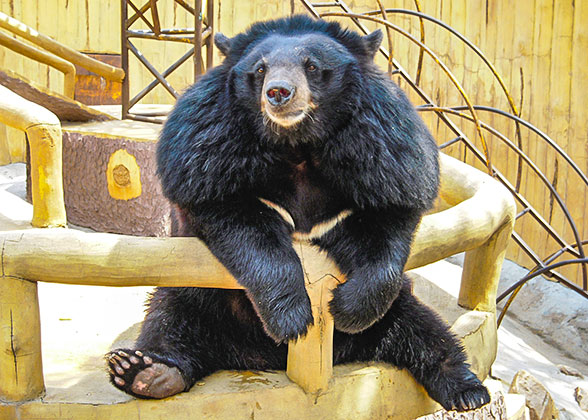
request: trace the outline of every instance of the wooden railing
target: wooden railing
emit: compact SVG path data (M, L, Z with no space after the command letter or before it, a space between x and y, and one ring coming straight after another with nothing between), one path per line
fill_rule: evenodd
M14 128L25 131L30 150L31 178L31 187L33 206L33 213L32 226L37 227L61 227L66 225L66 214L64 205L62 167L62 134L60 121L55 114L41 106L24 99L0 84L0 122Z
M0 11L0 28L19 36L40 47L39 49L0 32L0 44L22 55L55 68L64 74L64 96L74 99L76 69L74 63L111 81L122 82L125 76L123 69L103 63L66 46L39 32L19 21L5 14Z
M0 351L0 401L22 401L37 398L44 390L41 360L40 325L36 281L122 287L143 285L211 287L233 289L241 287L201 241L195 238L148 238L99 233L88 233L64 229L31 229L18 231L0 232L1 266L0 293ZM515 205L511 195L499 184L483 173L450 157L441 156L442 177L441 198L451 206L447 209L424 217L417 232L406 269L418 267L466 250L466 255L459 300L459 305L472 310L495 312L495 299L501 265L514 222ZM305 243L293 243L304 265L307 287L314 311L315 323L305 338L289 344L287 375L309 393L327 389L332 372L332 346L333 322L328 310L330 291L343 278L333 263L315 248ZM50 217L61 217L63 209L34 201L34 207L42 206ZM33 162L33 173L42 171L47 161ZM492 361L495 354L496 343L487 343Z

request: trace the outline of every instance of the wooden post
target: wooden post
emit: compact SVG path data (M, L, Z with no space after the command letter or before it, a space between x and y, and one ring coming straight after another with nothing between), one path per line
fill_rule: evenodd
M11 401L25 401L39 397L44 391L44 385L41 352L41 341L39 308L37 292L37 283L8 277L0 276L0 400Z
M485 244L466 252L462 274L462 278L458 302L459 305L468 309L496 313L496 297L498 284L507 246L511 236L515 221L513 209L513 217L504 224L501 228L497 230Z
M213 68L213 57L214 35L214 1L209 0L205 3L207 3L207 11L206 15L208 28L210 29L209 35L206 41L207 56L206 63L206 70Z
M55 115L46 109L19 96L0 84L0 122L26 132L30 147L31 161L31 177L33 208L33 216L32 225L36 227L59 227L67 225L63 193L62 166L62 137L60 121Z
M33 208L32 226L37 227L61 227L67 224L66 218L63 191L62 164L62 134L60 124L56 125L38 125L29 127L26 131L30 147L31 181Z
M127 26L128 22L128 13L127 0L121 0L121 65L125 75L122 81L121 95L122 111L121 118L124 119L128 118L129 114L130 86L129 73L129 60L127 32L128 28Z
M303 264L307 291L311 301L314 320L314 325L310 327L305 337L288 343L287 376L307 392L312 393L318 393L327 389L333 370L333 339L334 325L332 316L329 311L328 304L332 296L331 292L337 285L345 280L336 267L325 255L313 248L300 246L300 244L296 244L299 255Z
M202 0L195 0L195 4L194 9L195 13L194 42L194 81L196 81L203 72L203 61L201 52L202 46Z

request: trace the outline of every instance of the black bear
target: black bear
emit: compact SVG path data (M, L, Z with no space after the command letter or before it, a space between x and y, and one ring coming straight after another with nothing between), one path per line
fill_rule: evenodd
M117 349L107 356L113 385L139 398L161 398L189 389L198 379L220 369L273 370L286 369L287 341L304 335L313 320L300 261L292 245L293 238L306 238L329 254L349 280L336 288L329 308L335 320L334 363L380 360L408 370L445 409L469 410L489 402L488 391L468 368L462 347L441 319L412 295L410 283L403 273L415 230L424 212L429 209L437 194L439 178L438 151L435 142L403 92L372 61L383 37L379 30L363 37L332 22L298 16L258 23L231 39L217 33L214 43L225 56L223 63L211 70L181 96L163 128L157 150L158 169L165 195L176 207L176 235L199 237L243 286L245 291L193 288L158 288L151 297L142 329L134 349Z

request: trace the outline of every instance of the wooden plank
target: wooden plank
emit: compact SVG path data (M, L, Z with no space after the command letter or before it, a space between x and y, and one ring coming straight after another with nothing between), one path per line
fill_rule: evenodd
M510 69L511 82L509 87L516 105L523 118L527 118L528 113L531 108L531 99L532 91L529 87L529 80L532 76L530 61L532 56L533 47L534 7L534 2L515 2L513 15L516 17L516 28L513 41L514 45L511 70ZM519 159L512 151L510 155L508 176L514 186L516 184ZM519 261L523 260L527 258L520 248L512 241L507 252L507 257ZM536 141L536 137L528 130L521 128L522 140L522 150L527 154L531 141ZM522 222L518 222L515 230L519 231ZM521 72L523 80L524 86L521 85ZM516 142L516 135L513 135L512 140ZM521 172L521 183L523 180L522 175L527 172ZM523 93L522 104L521 110L521 92ZM521 171L527 166L523 163Z
M586 138L588 131L588 99L580 93L586 88L588 81L588 70L586 52L588 48L588 29L585 23L588 18L588 2L575 2L573 28L571 44L572 53L570 70L572 87L570 97L570 130L569 153L584 171L588 174L588 146ZM588 238L588 193L579 182L568 182L568 202L573 210L573 214L584 239ZM578 270L575 277L577 284L581 285L581 277ZM573 174L569 180L578 178Z
M553 30L551 46L550 93L551 91L550 110L551 121L549 127L550 136L564 149L568 149L571 82L569 75L572 58L572 51L570 47L574 22L574 15L571 2L564 0L556 0L553 4ZM569 167L565 165L562 159L558 159L559 166L555 164L556 154L552 151L542 142L544 151L537 159L538 167L543 168L549 180L553 181L556 176L559 180L557 190L565 201L567 194L574 191L582 195L582 186L577 183L570 183L566 186L565 180L570 176ZM574 242L569 225L558 211L555 215L552 224L556 230L560 231L568 241ZM543 188L547 199L544 200L543 213L548 220L551 212L550 205L558 206L550 198L545 188ZM552 241L546 241L545 253L550 254L560 247ZM554 173L557 167L558 175ZM578 213L571 209L573 213Z

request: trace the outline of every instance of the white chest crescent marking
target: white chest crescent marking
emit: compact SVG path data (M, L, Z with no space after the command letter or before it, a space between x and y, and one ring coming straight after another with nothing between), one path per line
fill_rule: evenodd
M260 201L268 207L276 211L284 220L287 223L294 229L293 238L299 241L307 241L319 238L333 228L347 217L352 214L352 210L346 209L333 217L313 226L310 232L305 233L303 232L296 232L296 226L292 217L287 210L275 203L263 198L259 198Z

